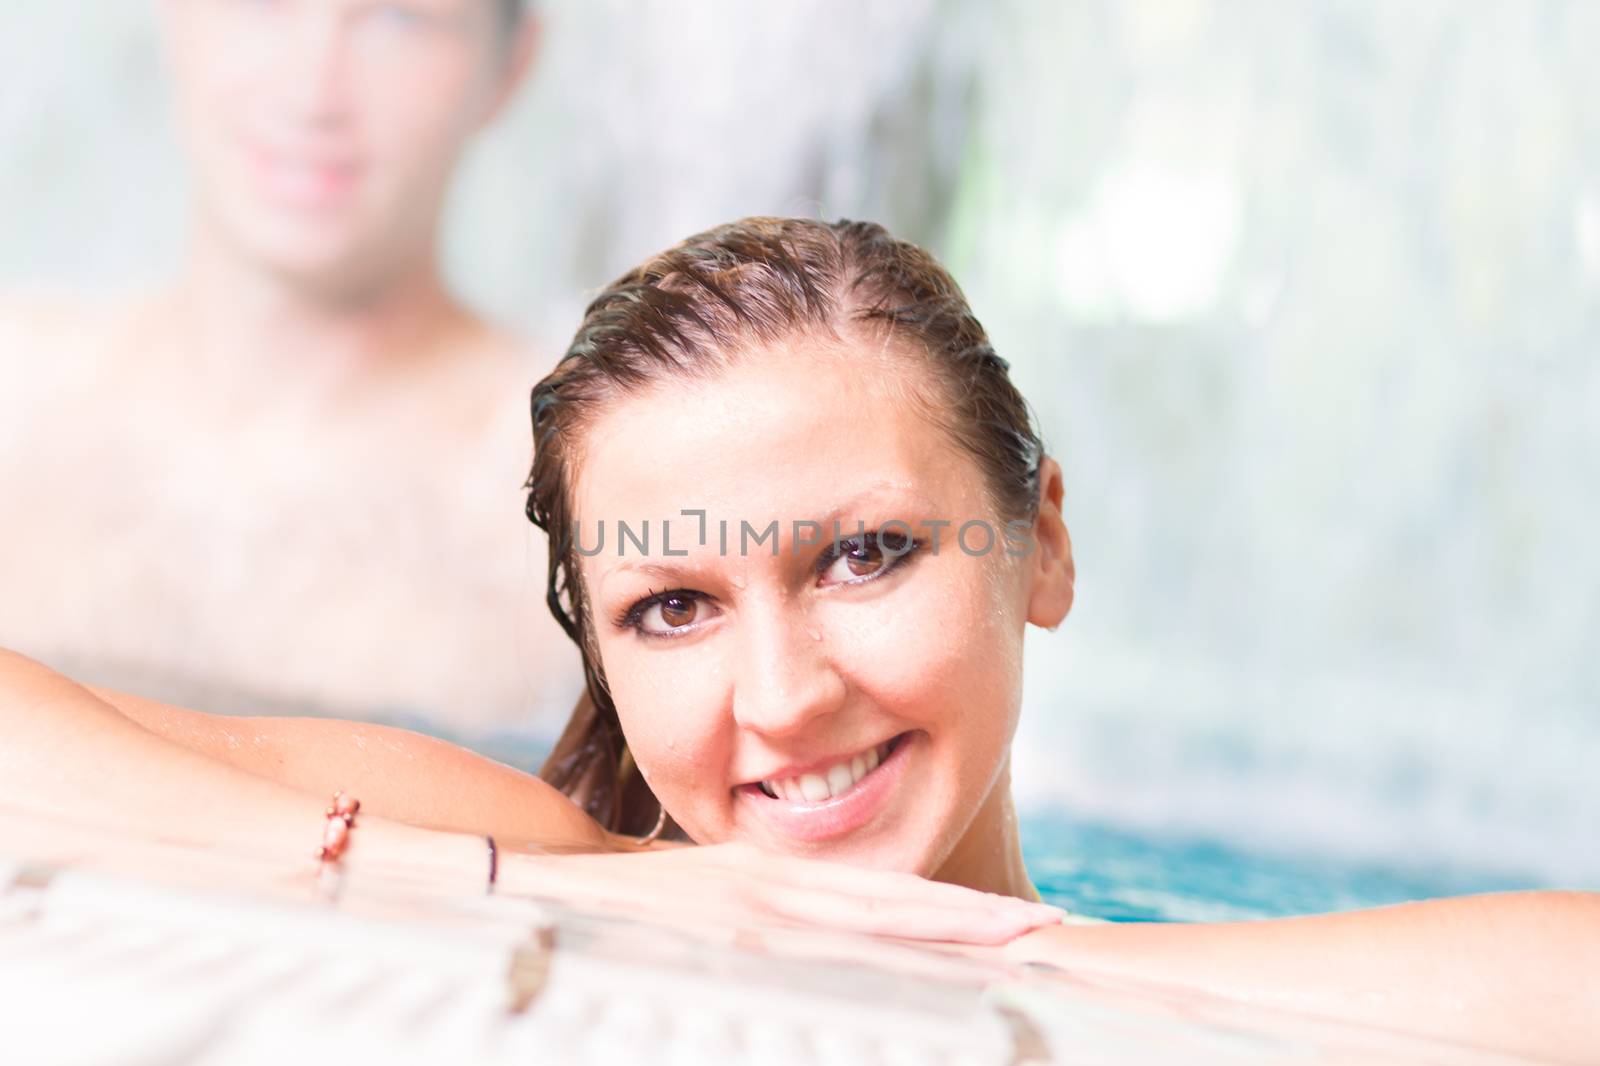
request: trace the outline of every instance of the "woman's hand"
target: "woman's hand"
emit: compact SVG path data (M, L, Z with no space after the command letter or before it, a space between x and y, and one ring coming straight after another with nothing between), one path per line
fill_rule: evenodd
M679 847L632 854L510 855L501 873L500 891L555 898L564 902L662 918L695 920L718 925L808 924L838 930L922 940L988 945L1003 944L1032 929L1060 922L1064 913L1058 908L928 880L920 877L764 852L745 842L705 846Z

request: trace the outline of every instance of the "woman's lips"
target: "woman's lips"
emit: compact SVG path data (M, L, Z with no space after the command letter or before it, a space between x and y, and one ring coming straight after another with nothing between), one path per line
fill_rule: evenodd
M914 732L900 735L893 743L893 748L876 768L867 773L846 791L815 803L769 796L758 783L741 785L734 790L737 801L747 805L753 814L784 837L805 842L819 842L847 834L862 826L884 809L903 775L906 763L920 736Z

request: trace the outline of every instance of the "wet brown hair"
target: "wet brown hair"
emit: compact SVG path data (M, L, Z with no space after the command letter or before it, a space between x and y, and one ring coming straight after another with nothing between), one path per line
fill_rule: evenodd
M874 340L886 351L921 357L903 360L905 393L979 463L994 509L1005 519L1034 517L1043 449L1029 409L953 278L928 253L871 223L756 217L700 233L646 261L608 286L590 303L572 344L554 370L535 386L530 400L535 451L525 511L550 537L547 605L581 653L587 688L540 773L612 832L645 833L655 824L662 810L631 758L603 672L575 548L572 498L584 430L607 405L668 378L713 376L748 350L804 334L844 341Z

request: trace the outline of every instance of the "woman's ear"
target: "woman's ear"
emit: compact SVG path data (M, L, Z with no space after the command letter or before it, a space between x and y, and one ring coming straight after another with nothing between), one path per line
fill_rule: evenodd
M1064 489L1061 468L1055 460L1045 456L1040 465L1038 508L1033 530L1034 549L1029 558L1030 569L1028 611L1028 622L1054 630L1070 611L1074 598L1075 570L1070 537L1062 515Z

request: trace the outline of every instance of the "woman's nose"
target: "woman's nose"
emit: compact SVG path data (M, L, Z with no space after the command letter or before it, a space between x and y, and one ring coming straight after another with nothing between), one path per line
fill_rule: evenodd
M813 720L838 710L846 694L845 682L834 667L822 630L792 610L748 613L741 619L742 639L733 696L733 718L746 729L778 738L803 731Z

